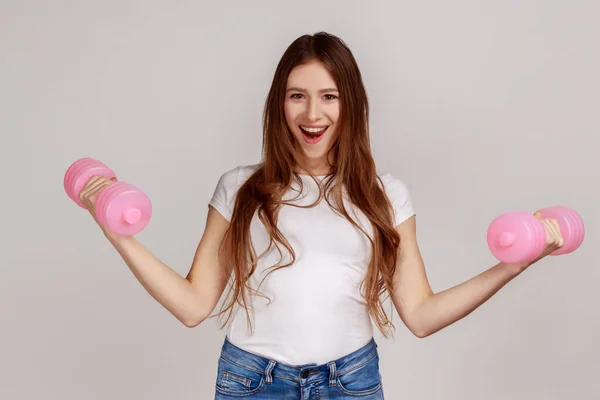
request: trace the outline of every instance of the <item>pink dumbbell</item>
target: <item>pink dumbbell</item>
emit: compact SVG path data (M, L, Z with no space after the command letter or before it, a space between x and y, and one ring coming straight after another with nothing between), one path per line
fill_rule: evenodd
M122 182L116 182L101 188L95 201L95 215L99 222L110 231L120 236L131 236L141 231L149 222L152 211L152 206L148 197L141 191L132 185ZM90 158L82 158L71 165L67 170L64 177L64 189L69 197L82 208L86 208L79 198L80 193L87 182L94 176L102 176L108 179L117 178L112 170L100 161Z
M533 214L522 212L512 212L500 215L493 220L488 229L487 240L491 252L500 262L515 263L520 263L533 261L540 255L546 245L546 235L544 226ZM585 231L583 222L579 215L573 210L563 206L554 206L540 210L542 217L557 219L565 244L559 249L551 253L551 255L560 255L575 251L582 243L585 235Z

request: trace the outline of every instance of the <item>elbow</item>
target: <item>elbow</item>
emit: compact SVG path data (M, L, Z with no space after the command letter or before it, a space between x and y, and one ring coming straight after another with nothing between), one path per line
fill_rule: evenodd
M423 330L411 330L412 333L418 338L422 339L427 337L431 335L432 334L428 332Z
M180 320L183 324L185 326L188 328L194 328L201 324L204 320L203 318L198 318L194 319L184 319Z
M181 318L179 319L182 324L188 328L194 328L201 324L202 322L208 318L208 315L206 315L202 313L203 314L198 314L190 316L187 318Z
M180 322L185 326L189 328L193 328L196 327L209 318L213 309L206 306L206 302L202 299L194 298L190 305L183 310L181 314L177 316Z
M194 319L182 319L184 320L180 320L186 328L194 328L199 325L202 321L197 319L193 320Z
M421 339L426 338L438 332L442 328L434 328L426 329L422 328L420 329L414 329L410 331L416 336L416 337Z
M421 339L429 336L434 333L430 330L426 329L426 327L413 323L409 324L406 324L411 333L416 337Z

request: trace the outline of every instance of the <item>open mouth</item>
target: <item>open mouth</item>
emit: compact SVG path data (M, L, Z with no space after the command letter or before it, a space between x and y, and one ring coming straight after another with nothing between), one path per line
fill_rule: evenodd
M329 126L314 128L310 128L299 126L304 138L307 143L312 144L318 143L322 138L324 134L327 130Z

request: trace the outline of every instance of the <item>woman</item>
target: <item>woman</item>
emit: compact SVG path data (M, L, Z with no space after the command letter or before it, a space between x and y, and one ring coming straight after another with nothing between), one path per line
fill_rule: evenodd
M289 46L278 65L265 106L262 161L256 165L238 166L222 174L210 202L206 226L186 279L169 268L132 237L120 237L102 229L145 289L187 327L194 327L211 316L229 282L228 295L217 316L226 316L225 324L231 322L219 359L215 398L300 399L383 399L383 390L371 320L386 338L394 327L383 308L382 297L389 296L403 322L414 335L424 338L466 316L534 262L523 264L500 263L463 284L434 294L429 284L416 238L416 220L407 186L390 173L378 173L371 153L368 127L369 107L359 68L349 48L338 38L324 32L300 37ZM540 259L563 245L558 223L537 215L547 229L547 245ZM94 198L99 189L112 181L94 177L80 196L92 214Z

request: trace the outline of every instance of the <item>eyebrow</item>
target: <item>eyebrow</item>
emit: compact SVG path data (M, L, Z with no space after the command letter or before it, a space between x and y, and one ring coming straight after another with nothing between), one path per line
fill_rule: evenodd
M307 90L305 89L294 87L290 87L292 88L288 88L286 92L294 91L303 92L307 92ZM320 93L329 92L336 91L334 92L339 92L338 89L334 88L327 88L319 91Z

